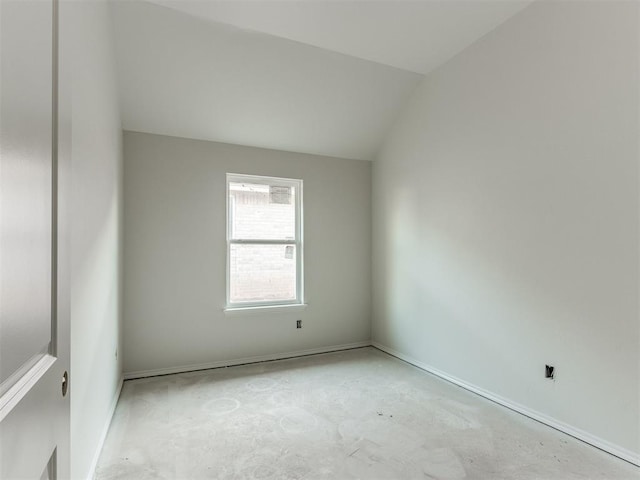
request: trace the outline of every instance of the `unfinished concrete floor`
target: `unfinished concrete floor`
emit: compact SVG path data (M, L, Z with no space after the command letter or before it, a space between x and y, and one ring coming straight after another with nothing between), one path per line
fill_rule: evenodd
M234 479L238 478L275 479L416 479L640 479L638 468L568 436L450 384L370 347L348 351L259 364L126 381L96 473L96 479Z

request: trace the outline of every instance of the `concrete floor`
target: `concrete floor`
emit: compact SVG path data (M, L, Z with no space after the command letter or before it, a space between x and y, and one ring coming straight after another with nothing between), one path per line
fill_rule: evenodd
M370 347L354 350L281 361L130 381L126 381L97 470L96 479L160 479L249 478L272 479L425 479L640 479L640 469L604 452L450 384Z

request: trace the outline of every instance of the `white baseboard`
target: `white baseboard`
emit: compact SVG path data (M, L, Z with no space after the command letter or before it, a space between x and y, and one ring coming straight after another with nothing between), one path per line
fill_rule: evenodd
M124 378L122 376L119 380L117 388L108 412L107 417L102 430L90 467L87 478L87 480L93 480L97 466L112 420L117 404L119 398L122 390Z
M481 396L498 404L562 432L635 465L640 466L640 454L621 447L598 437L541 413L519 404L445 373L433 367L377 342L372 341L371 345L376 348L415 366L440 378Z
M124 379L128 380L147 377L203 370L269 361L298 357L309 355L366 347L371 345L371 341L363 341L354 343L321 347L303 350L289 352L247 357L230 360L225 360L207 363L185 365L183 366L128 372L124 374Z

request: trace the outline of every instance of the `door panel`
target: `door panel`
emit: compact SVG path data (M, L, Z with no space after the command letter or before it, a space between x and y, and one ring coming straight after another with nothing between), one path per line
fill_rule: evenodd
M1 452L0 479L38 479L49 463L50 458L56 449L56 412L57 406L55 401L42 401L48 399L53 391L60 391L60 381L54 374L55 359L48 355L41 360L42 370L34 376L23 389L26 395L17 395L15 404L11 403L8 415L0 421Z
M58 223L59 173L57 138L57 2L53 0L0 0L0 479L64 478L68 473L69 395L62 396L61 379L69 364L68 339L68 301L59 297L59 289L68 295L68 285L60 285L58 262L60 254ZM63 315L59 315L59 304L64 305Z
M0 4L0 56L1 62L0 106L0 153L2 157L0 168L0 240L2 247L0 254L1 296L0 313L2 320L0 335L0 382L5 388L20 368L48 352L51 339L51 268L52 130L52 7L45 2L2 0Z

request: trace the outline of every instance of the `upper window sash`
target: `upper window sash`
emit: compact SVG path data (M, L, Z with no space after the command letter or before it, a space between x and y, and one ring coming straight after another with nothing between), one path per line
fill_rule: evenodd
M272 177L262 177L233 174L227 174L227 202L228 206L227 233L227 240L235 242L239 240L254 241L277 240L283 242L300 242L302 234L301 223L302 181ZM233 190L234 186L241 187L236 191L244 193L244 201L247 202L247 196L256 195L256 202L265 193L276 199L282 199L283 192L278 192L277 187L286 187L290 189L290 203L270 202L268 208L272 214L276 211L274 217L262 225L263 229L256 228L256 223L260 223L260 216L256 217L256 213L245 203L239 204ZM282 215L279 224L277 212L280 208ZM293 215L294 223L290 223L291 215ZM246 190L239 190L246 185Z

